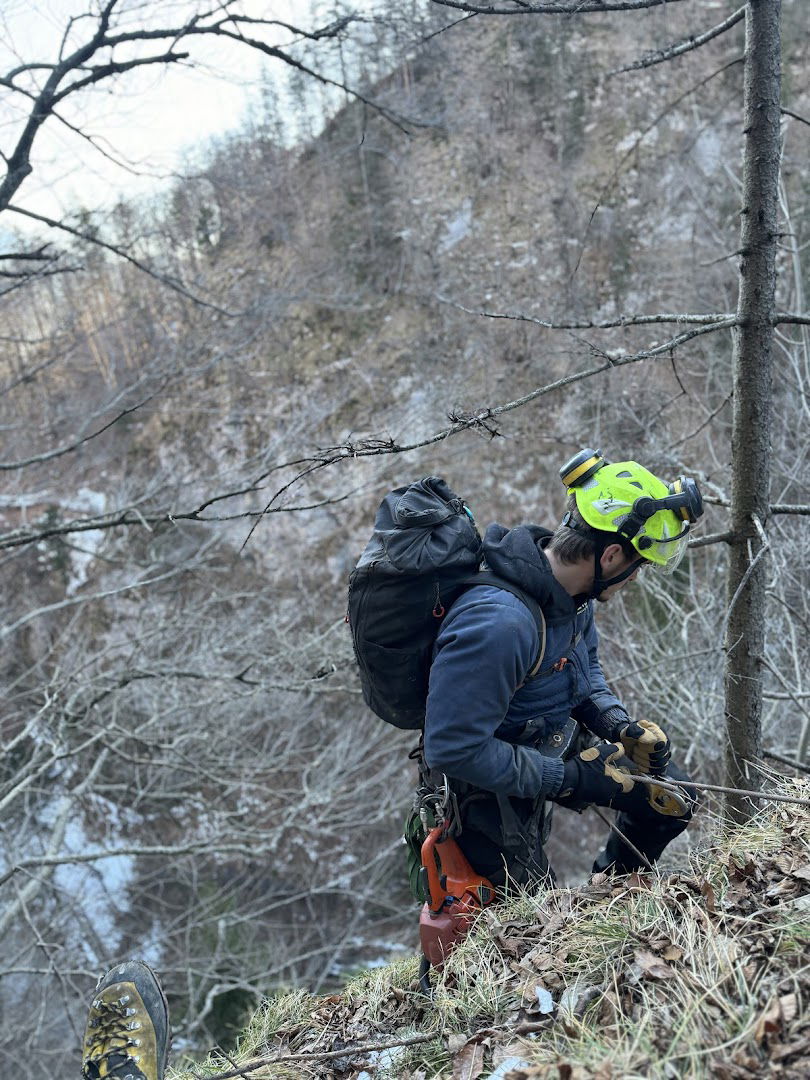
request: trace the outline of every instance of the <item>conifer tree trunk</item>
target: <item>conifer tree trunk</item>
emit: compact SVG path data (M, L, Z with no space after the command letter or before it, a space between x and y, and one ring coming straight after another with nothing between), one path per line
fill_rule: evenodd
M734 537L731 547L728 586L729 611L725 643L726 657L725 708L727 730L726 775L728 786L757 790L759 774L746 763L761 756L762 675L765 640L765 590L767 558L763 528L767 519L770 491L771 392L780 136L781 46L781 0L748 0L746 15L744 114L744 156L738 308L739 323L734 340L731 525ZM744 820L753 810L749 800L742 796L731 796L728 808L734 820Z

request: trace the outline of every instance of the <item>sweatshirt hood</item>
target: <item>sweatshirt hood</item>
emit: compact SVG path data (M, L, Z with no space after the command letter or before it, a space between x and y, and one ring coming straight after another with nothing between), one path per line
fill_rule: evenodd
M556 580L540 545L552 536L552 531L536 525L527 524L508 529L494 522L486 530L483 542L483 551L487 566L490 570L524 590L538 601L549 624L568 621L575 616L577 603Z

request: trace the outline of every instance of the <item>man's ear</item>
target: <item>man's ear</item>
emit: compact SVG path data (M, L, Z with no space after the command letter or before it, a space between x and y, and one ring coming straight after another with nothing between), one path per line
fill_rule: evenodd
M621 544L615 543L606 545L600 560L600 565L603 570L611 568L625 561L625 555Z

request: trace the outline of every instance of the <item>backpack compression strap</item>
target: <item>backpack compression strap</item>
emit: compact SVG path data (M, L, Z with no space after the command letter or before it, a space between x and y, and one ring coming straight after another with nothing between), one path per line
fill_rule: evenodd
M533 615L538 633L540 646L538 654L527 675L525 681L537 675L545 656L547 635L546 626L546 621L539 603L528 593L507 580L489 571L480 571L479 573L465 580L464 584L472 586L479 585L486 585L493 586L508 592L520 599Z

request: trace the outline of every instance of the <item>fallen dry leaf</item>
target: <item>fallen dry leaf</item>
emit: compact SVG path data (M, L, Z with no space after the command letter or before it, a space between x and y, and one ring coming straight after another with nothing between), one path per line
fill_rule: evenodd
M541 972L555 968L555 959L553 955L547 951L546 946L539 946L523 958L522 966L526 966L531 970L535 970Z
M755 1075L761 1075L761 1062L746 1050L742 1048L733 1055L733 1062L743 1068L750 1071Z
M782 1023L782 1016L780 1002L776 999L770 1002L761 1015L756 1025L754 1033L754 1037L757 1043L761 1044L771 1035L780 1030Z
M633 872L626 878L626 888L633 889L650 890L652 887L652 878L650 874L643 874L639 872Z
M788 1023L795 1019L798 1014L799 1008L798 998L796 993L790 993L780 997L779 1001L783 1022Z
M453 1080L476 1080L480 1077L484 1067L484 1047L479 1041L467 1042L453 1057Z
M493 935L493 939L503 953L516 959L521 954L525 945L525 938L507 937L499 933Z
M648 977L655 979L667 979L675 974L674 970L666 963L653 953L645 950L639 950L634 953L634 959L643 974Z
M769 899L780 898L794 895L801 887L789 878L782 878L773 884L766 890L765 894Z
M516 1039L508 1042L499 1044L496 1042L492 1050L492 1065L495 1070L506 1062L518 1060L525 1060L525 1045Z
M810 1037L805 1037L781 1046L771 1051L771 1058L775 1061L780 1061L790 1057L794 1057L798 1055L808 1055L810 1058ZM805 1072L806 1075L810 1075L810 1067ZM807 1064L810 1066L810 1060Z
M706 901L707 910L713 914L716 910L716 896L713 886L705 879L700 882L700 891Z
M748 878L756 879L759 876L756 862L753 856L747 853L745 856L735 855L730 857L728 865L732 875L739 879Z

